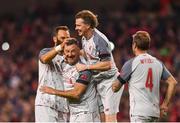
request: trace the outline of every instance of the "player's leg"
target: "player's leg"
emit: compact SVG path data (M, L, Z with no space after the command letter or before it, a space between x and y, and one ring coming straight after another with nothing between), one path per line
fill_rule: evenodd
M35 106L35 121L38 122L57 122L57 115L58 115L57 111L56 111L53 109L49 107L43 106Z
M95 111L97 112L93 112L92 115L93 122L103 122L105 121L101 121L102 116L101 118L99 111ZM101 113L101 115L102 115L102 114ZM105 118L104 117L104 119L105 119ZM102 120L103 120L103 119L102 118Z
M104 106L105 120L107 122L116 122L117 120L117 114L119 111L119 109L120 99L123 92L124 86L116 93L113 92L111 87L112 83L116 78L116 76L112 77L114 78L104 80L100 83L97 86L98 93L100 94L102 102Z
M112 121L116 122L117 120L117 114L119 111L119 106L121 97L123 92L124 86L120 89L120 91L116 93L113 92L111 87L109 88L108 88L105 100L106 104L105 105L106 109L105 107L106 121L107 122L114 122Z
M57 122L68 122L69 120L69 113L65 112L58 111L58 115L57 120L58 118Z
M100 116L98 110L97 112L89 113L91 112L86 112L74 113L70 115L70 122L100 122Z
M99 106L100 118L101 122L105 122L105 118L104 107L101 100L99 93L97 93L98 104Z
M157 117L145 116L131 115L130 117L130 121L133 122L158 122L158 118Z

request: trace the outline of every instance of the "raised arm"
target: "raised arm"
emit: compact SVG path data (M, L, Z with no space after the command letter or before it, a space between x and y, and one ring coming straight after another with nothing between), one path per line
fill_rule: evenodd
M39 58L42 63L46 64L51 62L51 61L57 54L62 55L63 55L63 51L64 45L65 45L67 41L65 40L64 42L57 46L53 48L49 51L45 53L40 53L40 54Z
M48 52L40 56L40 61L45 64L52 62L51 61L58 53L55 49L54 47L53 49L52 49Z

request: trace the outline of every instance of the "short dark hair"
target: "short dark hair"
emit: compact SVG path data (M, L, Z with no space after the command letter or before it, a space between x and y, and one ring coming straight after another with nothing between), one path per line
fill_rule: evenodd
M75 44L76 45L79 47L80 45L77 39L75 38L70 38L68 39L67 40L66 46L67 44L67 46Z
M80 41L79 41L75 38L70 38L66 39L67 41L66 46L67 44L67 46L75 44L76 45L81 49L81 45Z
M88 10L83 10L79 12L75 15L75 17L76 19L81 18L84 20L84 23L90 25L91 28L93 28L97 27L99 23L98 22L97 15L96 15L92 12Z
M145 31L138 31L132 36L133 38L133 43L135 43L138 49L143 50L148 50L150 46L150 43L151 39L149 33Z
M55 36L57 35L59 30L69 31L69 28L66 26L58 26L54 28L53 31L52 35Z

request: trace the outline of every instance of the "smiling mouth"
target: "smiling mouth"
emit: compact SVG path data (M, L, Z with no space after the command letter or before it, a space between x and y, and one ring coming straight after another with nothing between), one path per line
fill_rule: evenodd
M81 30L78 30L78 33L81 33Z
M75 58L73 57L68 57L67 59L73 60Z

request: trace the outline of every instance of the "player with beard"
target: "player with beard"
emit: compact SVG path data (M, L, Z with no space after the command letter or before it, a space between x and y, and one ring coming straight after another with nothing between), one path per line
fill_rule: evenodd
M40 90L45 93L67 98L69 102L70 118L70 122L100 122L100 117L99 112L96 92L94 80L92 75L92 71L88 70L78 72L75 65L79 62L81 63L85 63L87 61L83 58L85 57L80 56L80 49L76 40L77 39L68 39L64 47L64 53L66 60L67 61L63 61L59 64L61 65L62 73L61 73L64 78L65 90L59 89L54 88L45 86L41 86Z
M69 119L69 112L66 99L58 96L53 95L45 94L39 91L39 86L44 85L49 86L58 89L64 89L64 86L62 78L63 78L61 74L60 75L61 70L60 66L61 65L57 64L63 60L62 51L63 47L65 43L65 39L70 37L70 35L69 30L67 26L59 26L54 29L53 34L53 39L55 46L52 48L45 48L40 51L39 58L39 83L37 91L37 93L35 101L35 121L38 122L67 122Z

